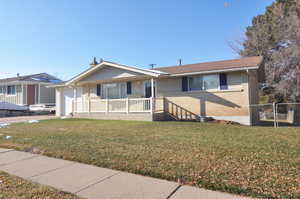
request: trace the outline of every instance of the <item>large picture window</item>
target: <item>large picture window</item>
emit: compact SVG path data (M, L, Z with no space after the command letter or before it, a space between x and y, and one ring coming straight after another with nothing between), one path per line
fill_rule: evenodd
M101 89L102 95L101 93L102 98L107 99L115 99L126 98L127 96L127 90L126 83L113 83L111 84L101 84L102 88Z
M202 76L198 76L196 77L189 77L188 82L190 92L191 91L199 90L203 90L203 78Z
M203 76L203 87L204 89L202 90L206 90L219 89L220 83L219 79L219 75L218 74L216 75L207 75Z
M14 85L10 85L12 86L7 86L7 95L15 95L16 93L16 86Z
M204 75L194 76L188 77L188 91L211 90L217 90L221 89L223 90L228 88L227 85L227 78L226 74L213 74L211 75Z

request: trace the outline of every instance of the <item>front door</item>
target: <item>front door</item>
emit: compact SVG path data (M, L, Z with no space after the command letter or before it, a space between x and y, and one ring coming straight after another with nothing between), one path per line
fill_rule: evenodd
M145 97L148 98L152 97L152 96L151 81L145 81L144 84L145 93ZM155 81L154 83L154 97L155 95Z
M35 104L36 92L35 93L36 88L35 90L35 85L27 85L27 105L30 105Z

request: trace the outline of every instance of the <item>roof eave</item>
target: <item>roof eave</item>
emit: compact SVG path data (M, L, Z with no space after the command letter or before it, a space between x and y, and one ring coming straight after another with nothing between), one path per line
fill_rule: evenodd
M259 69L259 68L258 64L257 66L249 67L243 67L237 68L225 69L215 70L205 71L191 72L185 73L181 73L166 75L167 76L173 76L171 77L182 76L192 75L203 74L209 74L214 73L229 72L240 71L255 70Z

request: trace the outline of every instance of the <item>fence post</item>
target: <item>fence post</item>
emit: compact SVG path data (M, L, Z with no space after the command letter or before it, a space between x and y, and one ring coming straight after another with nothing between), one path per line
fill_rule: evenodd
M129 98L126 98L126 113L129 114Z
M277 126L277 122L276 117L277 119L276 110L276 104L274 101L273 105L273 109L274 119L274 125L275 129Z

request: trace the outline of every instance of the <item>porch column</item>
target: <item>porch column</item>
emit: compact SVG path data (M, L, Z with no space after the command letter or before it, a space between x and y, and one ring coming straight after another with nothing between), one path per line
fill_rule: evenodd
M88 112L89 116L91 112L91 104L90 91L90 86L88 86Z
M154 80L155 79L151 78L151 113L154 113L155 111L155 103L154 96L155 98L154 91L155 91L154 88Z
M73 109L74 113L77 112L77 90L75 86L73 89L73 93L74 92L73 96L74 110Z

